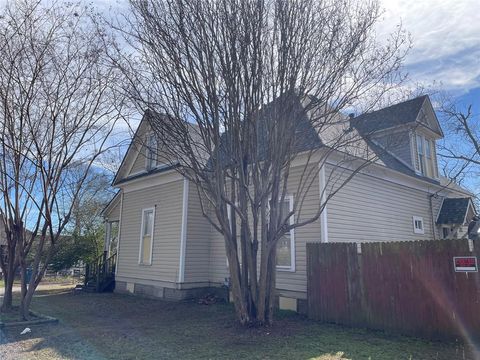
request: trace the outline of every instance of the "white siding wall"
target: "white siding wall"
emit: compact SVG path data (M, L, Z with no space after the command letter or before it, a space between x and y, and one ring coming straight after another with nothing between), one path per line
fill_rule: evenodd
M174 283L178 280L182 210L182 202L183 180L155 186L140 190L124 193L120 246L117 273L119 279L127 278L162 281ZM140 233L142 209L155 207L155 215L152 265L138 265L140 239Z

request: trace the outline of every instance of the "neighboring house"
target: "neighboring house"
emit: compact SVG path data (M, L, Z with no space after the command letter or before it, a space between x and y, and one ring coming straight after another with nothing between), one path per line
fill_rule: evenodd
M440 236L443 238L448 239L464 238L469 237L469 231L471 238L478 234L478 226L472 222L476 214L476 210L470 197L466 197L464 198L444 198L442 204L442 205L436 220L436 224L441 228L441 232ZM475 228L476 230L473 234L472 231Z
M475 215L469 192L449 182L438 174L435 143L443 134L428 96L423 96L348 120L351 127L363 136L370 151L378 153L379 160L356 175L331 199L318 221L291 231L281 249L283 263L278 267L276 284L281 306L301 311L305 305L307 281L306 272L306 242L351 242L425 240L465 236L465 227ZM175 165L161 165L141 144L152 143L148 116L144 116L117 174L113 185L120 190L104 211L107 224L118 224L116 291L133 293L170 299L184 299L221 286L229 276L223 238L203 216L196 189L174 169ZM329 189L325 179L335 166L335 155L318 172L318 186L312 186L302 209L304 216L315 214L320 200L320 189ZM296 185L302 166L292 168L288 188L290 206L296 199ZM320 135L313 143L326 143ZM468 206L458 206L464 199L468 199ZM454 229L447 234L445 228Z

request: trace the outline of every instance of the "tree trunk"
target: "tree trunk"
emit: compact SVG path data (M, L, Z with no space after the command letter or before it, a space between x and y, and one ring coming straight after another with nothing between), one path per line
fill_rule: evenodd
M28 286L25 296L22 297L20 304L19 312L22 320L28 320L30 316L30 315L29 311L34 292L35 292L36 286L37 285L32 285L34 286Z
M13 293L13 287L15 276L16 271L18 267L16 266L15 262L15 258L16 246L9 246L8 250L7 269L6 273L4 275L4 284L5 284L3 300L1 310L3 313L12 309Z
M5 274L4 283L5 284L3 300L1 310L2 312L6 312L10 310L11 310L12 306L13 294L14 272L13 270L13 273L9 271Z

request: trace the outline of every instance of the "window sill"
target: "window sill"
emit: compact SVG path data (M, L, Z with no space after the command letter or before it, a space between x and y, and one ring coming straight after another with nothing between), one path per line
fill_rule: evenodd
M141 267L147 267L152 266L152 263L139 263L137 264Z
M284 272L296 272L295 268L293 267L285 267L277 266L276 269L277 271Z

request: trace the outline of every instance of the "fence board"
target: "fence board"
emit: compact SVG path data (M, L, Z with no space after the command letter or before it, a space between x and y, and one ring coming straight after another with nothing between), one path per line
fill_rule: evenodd
M459 273L454 271L453 256L480 256L480 243L474 245L473 252L469 251L468 240L440 240L433 241L362 243L361 254L357 254L357 244L350 243L307 244L308 313L310 318L322 321L384 330L429 338L461 338L471 341L480 335L480 273Z

